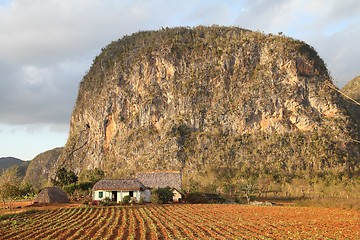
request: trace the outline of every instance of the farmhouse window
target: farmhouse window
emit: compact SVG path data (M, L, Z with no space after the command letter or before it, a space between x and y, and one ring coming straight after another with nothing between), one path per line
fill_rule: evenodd
M103 192L99 192L99 198L103 198Z

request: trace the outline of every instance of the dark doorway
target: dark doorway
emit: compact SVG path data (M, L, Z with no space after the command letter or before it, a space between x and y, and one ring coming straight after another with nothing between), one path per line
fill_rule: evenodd
M117 202L117 191L112 191L112 196L111 200L114 202Z
M132 197L133 197L133 191L129 191L129 196Z

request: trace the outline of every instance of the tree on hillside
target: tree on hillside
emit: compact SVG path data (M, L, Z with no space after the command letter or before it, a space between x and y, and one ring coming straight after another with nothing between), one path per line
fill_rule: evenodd
M86 170L80 173L79 178L76 189L73 194L77 196L77 198L81 198L84 197L88 199L88 201L91 201L91 194L92 190L91 190L95 183L104 178L105 174L103 170L97 168L89 170Z
M51 182L56 186L58 186L62 188L65 186L77 183L78 179L77 175L72 171L71 170L67 170L63 167L59 169L57 171L54 179L51 179Z
M79 177L79 181L85 183L89 182L90 183L93 185L100 180L104 178L105 174L103 170L96 168L95 169L87 170L86 170L81 173Z
M52 184L55 186L62 188L65 192L71 196L72 196L77 188L78 176L71 170L67 170L63 167L57 170L56 174L54 179L51 179Z
M104 171L100 169L96 168L92 170L87 170L80 174L79 178L72 170L68 170L63 167L57 171L54 179L51 179L52 184L61 188L73 199L77 200L84 197L91 197L91 189L95 183L104 177Z
M21 181L19 176L18 175L18 167L16 166L17 167L12 167L7 169L1 173L0 178L0 196L2 200L4 209L7 200L9 201L9 205L10 211L12 208L12 204L15 199L21 195L21 191L20 184Z

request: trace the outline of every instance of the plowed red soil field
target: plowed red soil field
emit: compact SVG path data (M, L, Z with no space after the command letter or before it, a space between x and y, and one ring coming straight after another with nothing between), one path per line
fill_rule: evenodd
M152 205L130 206L62 208L26 212L2 217L0 221L0 239L360 239L360 212L355 210L347 210L332 208L268 206L224 205L211 204L207 205L196 205L181 204L177 205Z

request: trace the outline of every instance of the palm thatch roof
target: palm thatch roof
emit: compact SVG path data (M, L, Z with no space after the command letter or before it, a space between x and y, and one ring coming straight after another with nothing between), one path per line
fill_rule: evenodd
M137 179L112 179L104 180L106 179L98 181L93 187L93 190L115 190L113 191L120 190L144 190L147 188Z
M69 201L69 199L67 195L64 191L59 188L55 187L47 187L43 189L42 190L36 197L35 196L34 202L39 203L68 203Z
M170 188L174 188L180 190L182 187L182 176L180 171L145 171L141 172L136 172L135 177L141 181L146 187L151 188L163 188L169 186Z

